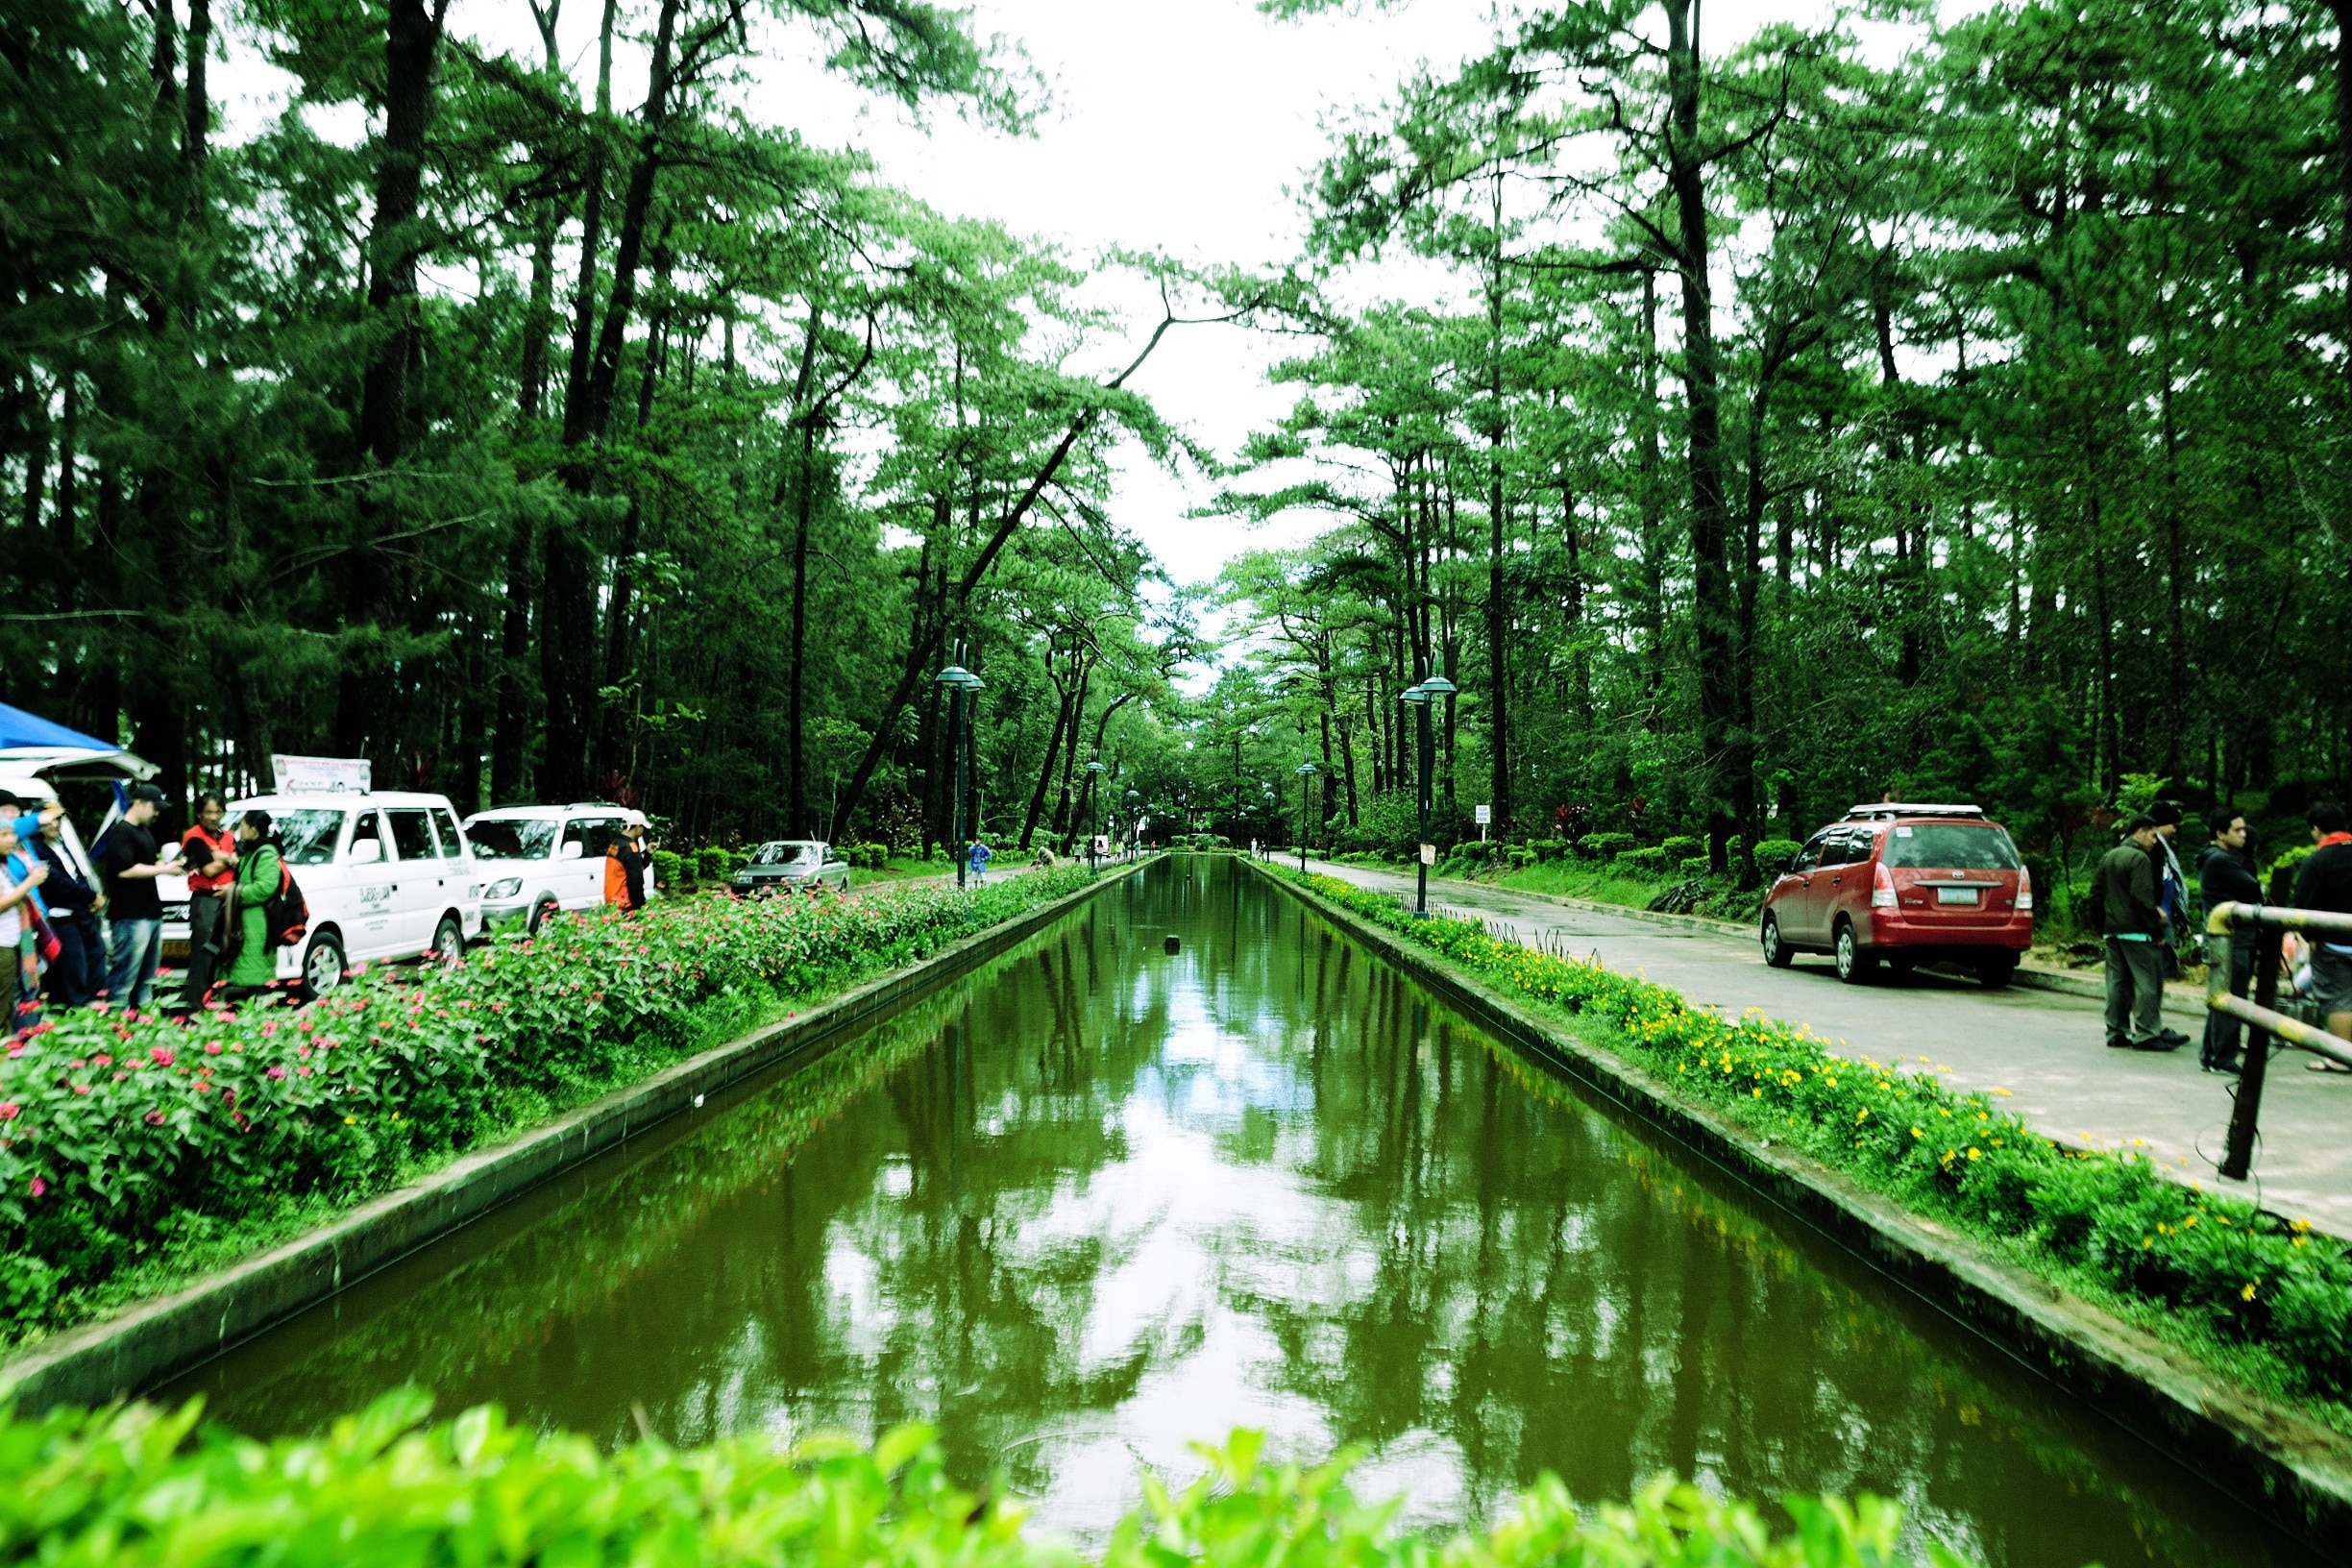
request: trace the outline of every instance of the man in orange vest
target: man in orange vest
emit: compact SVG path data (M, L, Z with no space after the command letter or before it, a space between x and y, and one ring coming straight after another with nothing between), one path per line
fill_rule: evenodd
M649 855L644 843L645 827L642 822L628 822L607 850L604 878L604 900L629 914L643 907L646 900L646 877L649 863Z

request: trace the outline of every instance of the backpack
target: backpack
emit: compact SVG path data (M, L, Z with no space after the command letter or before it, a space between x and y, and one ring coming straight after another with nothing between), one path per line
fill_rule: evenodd
M288 867L282 861L281 888L267 900L265 907L265 930L269 945L274 947L298 945L306 933L309 915L306 901Z

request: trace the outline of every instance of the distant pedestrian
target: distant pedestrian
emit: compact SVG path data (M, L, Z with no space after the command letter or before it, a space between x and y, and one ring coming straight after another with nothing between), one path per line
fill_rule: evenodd
M128 1009L144 1008L150 1004L160 950L161 905L155 879L176 869L159 858L157 842L149 827L164 800L161 791L151 784L134 786L125 813L105 832L99 861L106 883L111 925L106 992L114 1005Z
M206 794L197 800L197 820L180 841L188 887L188 959L176 1012L184 1016L203 1006L231 940L232 902L237 886L238 836L225 825L225 802L219 795Z
M21 855L15 819L0 817L0 960L9 965L10 982L0 992L9 1002L10 1031L19 1030L37 1020L40 968L35 946L37 891L46 879L48 869L36 858Z
M268 990L277 980L276 934L269 929L268 905L281 891L284 881L282 852L272 833L273 820L267 812L257 809L244 812L234 830L236 864L233 878L233 899L238 934L227 970L225 994L231 1000L244 1000Z
M643 908L646 901L646 883L650 856L645 845L646 827L642 822L630 821L625 824L607 851L604 885L605 901L622 909L625 915Z
M2178 1049L2188 1037L2162 1025L2163 966L2158 944L2164 940L2165 920L2159 905L2155 852L2158 823L2144 813L2126 823L2124 840L2101 860L2095 873L2089 909L2105 940L2106 1042L2109 1047L2157 1052Z
M2352 826L2344 808L2330 802L2313 806L2307 816L2316 848L2303 863L2296 881L2295 899L2298 909L2352 915ZM2352 1041L2352 940L2329 934L2315 934L2311 946L2311 994L2329 1033ZM2313 1070L2346 1070L2316 1057L2311 1065Z
M37 818L38 826L36 845L47 872L41 891L59 950L46 974L50 1006L70 1009L87 1004L105 979L106 951L97 915L106 903L88 865L78 857L65 838L65 812L55 800L43 802Z
M2261 904L2263 893L2247 857L2249 831L2244 816L2229 806L2215 806L2206 817L2211 840L2197 859L2200 903L2207 916L2225 903ZM2216 968L2227 966L2229 993L2245 998L2253 973L2258 929L2249 923L2223 934L2209 933L2204 939L2206 963ZM2221 1014L2208 1014L2200 1052L2200 1066L2209 1072L2237 1072L2240 1068L2240 1020Z
M2150 854L2158 876L2158 904L2166 921L2160 950L2167 979L2179 978L2178 948L2187 930L2187 881L2173 845L2183 819L2180 808L2170 801L2155 801L2146 813L2156 824L2158 839Z
M972 882L976 885L984 882L988 866L993 856L993 851L983 838L976 835L968 851L968 869Z

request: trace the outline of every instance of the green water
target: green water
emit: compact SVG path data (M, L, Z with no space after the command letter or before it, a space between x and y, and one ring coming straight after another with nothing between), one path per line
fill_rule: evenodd
M1586 1500L1613 1499L1662 1469L1765 1501L1789 1488L1878 1491L1905 1502L1916 1531L1997 1564L2306 1562L2294 1544L2077 1402L2054 1391L1830 1246L1564 1090L1236 865L1184 857L1150 868L1014 956L791 1074L750 1086L525 1199L167 1389L208 1393L215 1415L252 1433L307 1430L399 1381L622 1442L645 1427L679 1443L754 1428L783 1434L931 1421L968 1481L1001 1467L1049 1528L1094 1541L1136 1498L1139 1466L1194 1474L1188 1444L1250 1424L1295 1452L1363 1444L1360 1491L1407 1494L1415 1523L1489 1517L1543 1469Z

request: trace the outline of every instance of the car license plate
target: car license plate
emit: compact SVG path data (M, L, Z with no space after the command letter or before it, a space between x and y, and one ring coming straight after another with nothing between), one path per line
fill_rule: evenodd
M1973 887L1940 887L1936 890L1939 904L1951 905L1976 905L1979 901L1979 890Z

